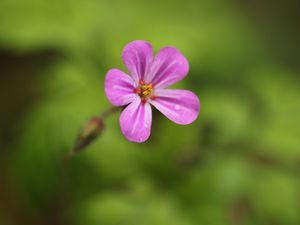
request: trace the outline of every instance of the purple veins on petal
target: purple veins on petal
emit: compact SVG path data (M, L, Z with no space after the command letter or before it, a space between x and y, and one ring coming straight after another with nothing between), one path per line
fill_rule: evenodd
M134 79L137 84L139 80L143 80L145 76L148 72L151 64L153 60L153 50L151 44L147 42L138 40L139 41L134 41L126 45L123 51L122 58L125 65L129 71L130 74Z
M126 138L130 141L137 142L142 142L146 141L149 137L151 132L152 116L152 111L151 107L149 103L142 103L140 98L137 98L129 105L125 108L121 114L120 119L120 124L122 132Z
M108 72L105 79L105 92L107 97L111 103L112 104L116 106L122 106L131 103L137 96L133 92L133 91L136 86L136 85L133 79L128 75L121 71L117 69L112 69L108 71Z
M155 107L168 118L174 122L178 124L189 124L193 122L197 117L199 113L200 107L200 102L197 96L193 92L186 90L180 90L163 89L157 90L155 92L156 99L151 101L151 104Z
M173 47L165 47L160 50L156 56L151 66L151 71L147 77L147 81L154 84L156 88L164 88L169 86L183 79L187 74L189 70L189 64L185 57L184 57L180 51Z

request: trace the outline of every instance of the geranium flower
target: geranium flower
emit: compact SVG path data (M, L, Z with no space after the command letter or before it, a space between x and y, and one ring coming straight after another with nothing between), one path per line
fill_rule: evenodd
M145 41L137 40L126 45L123 51L122 56L123 61L129 72L129 75L118 69L110 69L106 75L105 82L105 92L107 97L111 103L116 106L126 106L120 116L120 124L121 130L124 135L129 141L138 142L145 142L149 137L151 132L152 116L152 105L168 118L172 121L178 124L190 124L196 119L199 113L200 105L198 97L192 92L187 90L171 89L165 89L169 86L181 80L188 74L189 68L189 64L186 58L182 55L180 51L173 47L165 47L159 50L158 54L154 57L151 44Z

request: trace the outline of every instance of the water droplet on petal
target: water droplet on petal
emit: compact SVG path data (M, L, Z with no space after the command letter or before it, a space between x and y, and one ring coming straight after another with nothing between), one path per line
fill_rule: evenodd
M181 106L180 108L180 105L176 104L174 108L176 109L174 110L180 110Z

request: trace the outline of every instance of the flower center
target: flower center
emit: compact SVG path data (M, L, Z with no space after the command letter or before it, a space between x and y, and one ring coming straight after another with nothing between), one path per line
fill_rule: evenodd
M153 90L153 86L152 83L147 84L142 80L140 80L139 85L139 87L134 90L134 93L138 94L140 97L142 102L145 103L146 103L149 98L153 100L156 98L154 97L156 96L152 95Z

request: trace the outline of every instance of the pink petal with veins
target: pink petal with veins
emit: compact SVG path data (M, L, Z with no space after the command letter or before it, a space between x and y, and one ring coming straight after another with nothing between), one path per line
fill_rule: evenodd
M186 90L164 89L159 90L155 91L156 100L151 100L151 104L155 107L168 118L174 122L178 124L182 124L183 125L192 123L198 116L200 109L200 102L197 96L193 92Z
M130 141L135 142L142 142L146 141L149 137L151 132L152 118L152 111L151 107L149 103L142 103L140 98L138 98L134 101L123 110L120 117L120 124L122 132L126 138Z

